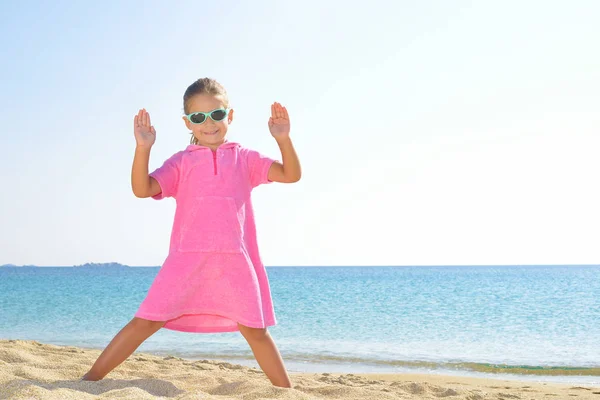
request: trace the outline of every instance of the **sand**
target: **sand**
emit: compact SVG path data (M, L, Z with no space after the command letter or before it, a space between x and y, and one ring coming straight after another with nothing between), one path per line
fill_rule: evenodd
M163 357L137 352L103 379L95 382L79 381L102 351L69 346L57 346L29 340L0 340L0 399L79 399L237 399L465 399L469 400L492 399L600 399L600 387L594 387L562 384L522 382L497 379L461 378L450 376L420 374L376 374L290 373L293 388L275 388L261 370L217 360L193 361L171 356Z

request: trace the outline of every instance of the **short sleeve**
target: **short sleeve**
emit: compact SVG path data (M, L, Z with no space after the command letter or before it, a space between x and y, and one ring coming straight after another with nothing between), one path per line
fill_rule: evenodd
M264 155L256 151L252 150L247 150L247 162L250 175L250 182L252 188L256 187L262 184L267 184L272 182L268 180L268 173L270 168L272 164L275 160Z
M168 197L176 197L178 191L181 160L181 153L176 153L164 162L162 166L158 168L148 175L157 180L161 188L161 192L151 198L158 200Z

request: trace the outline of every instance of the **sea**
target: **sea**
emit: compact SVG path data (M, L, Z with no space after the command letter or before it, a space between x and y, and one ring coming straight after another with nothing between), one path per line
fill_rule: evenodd
M267 267L277 322L269 331L278 347L288 371L316 373L425 373L594 385L600 384L600 265L522 265L472 266L377 266ZM35 340L44 343L102 349L133 317L160 267L0 267L0 339ZM186 333L161 329L142 344L136 351L193 359L215 359L259 368L247 343L239 332L219 333Z

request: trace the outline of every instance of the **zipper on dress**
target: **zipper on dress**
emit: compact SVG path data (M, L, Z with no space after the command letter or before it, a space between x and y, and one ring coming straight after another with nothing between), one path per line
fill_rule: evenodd
M216 151L213 151L213 157L214 171L214 175L217 175L217 155Z

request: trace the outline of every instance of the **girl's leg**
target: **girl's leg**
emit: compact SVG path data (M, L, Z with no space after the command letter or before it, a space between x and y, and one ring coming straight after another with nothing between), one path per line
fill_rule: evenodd
M272 338L266 328L255 328L247 327L238 323L238 326L240 331L249 344L258 363L273 385L286 388L292 388L291 383L279 352Z
M139 346L143 342L149 337L160 329L167 321L152 321L134 317L112 340L104 350L91 368L84 376L81 380L87 380L96 381L101 379L129 357Z

